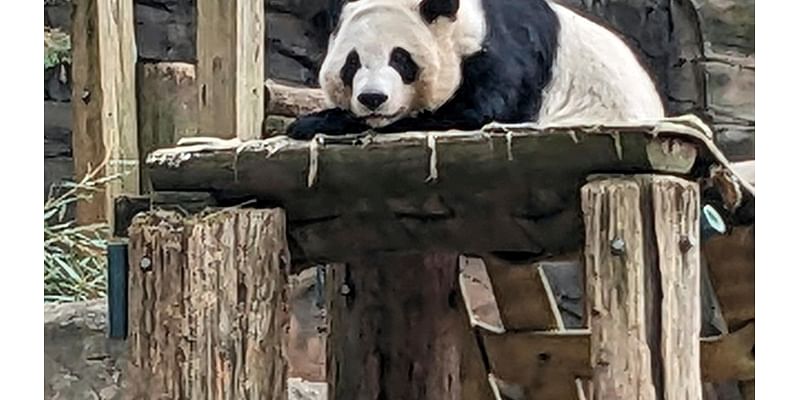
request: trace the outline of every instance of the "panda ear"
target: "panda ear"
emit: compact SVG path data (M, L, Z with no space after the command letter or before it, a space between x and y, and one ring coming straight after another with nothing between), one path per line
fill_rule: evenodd
M426 23L430 24L438 18L443 16L454 20L459 7L459 0L423 0L420 5L420 12L423 19Z

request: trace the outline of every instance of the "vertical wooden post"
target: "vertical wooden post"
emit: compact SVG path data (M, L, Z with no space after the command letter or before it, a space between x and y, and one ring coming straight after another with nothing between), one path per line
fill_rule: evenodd
M251 210L229 210L186 221L176 214L162 211L136 218L131 229L131 298L131 324L132 394L135 399L179 398L184 399L247 399L283 400L286 388L286 361L280 348L286 325L285 297L286 271L289 260L285 234L285 217L282 210Z
M198 0L197 41L197 75L199 94L200 135L247 140L260 138L264 116L265 48L265 13L263 1L247 0Z
M439 400L486 399L480 396L488 386L488 375L476 376L474 365L475 337L471 334L458 283L458 258L456 254L424 255L386 257L330 266L325 280L329 327L327 372L330 400L357 399L434 399ZM407 273L413 267L414 274Z
M139 143L140 161L142 165L147 154L159 148L175 145L180 138L197 136L197 116L198 98L194 64L174 62L139 63L137 65L137 90ZM141 184L142 192L146 193L150 191L149 177L146 168L141 170Z
M585 253L587 314L591 335L591 360L594 371L592 389L594 399L700 399L702 395L700 368L700 340L699 190L697 184L676 177L644 175L640 176L599 178L585 185L582 190L582 203L586 233Z
M72 89L73 123L73 147L76 178L81 179L92 168L96 168L108 158L104 171L107 176L121 174L122 178L109 183L89 201L79 202L76 206L76 217L79 223L90 223L106 221L113 224L113 202L115 197L121 194L139 194L139 158L137 144L135 77L136 50L134 32L133 2L129 0L76 0L73 7L71 40L73 48Z

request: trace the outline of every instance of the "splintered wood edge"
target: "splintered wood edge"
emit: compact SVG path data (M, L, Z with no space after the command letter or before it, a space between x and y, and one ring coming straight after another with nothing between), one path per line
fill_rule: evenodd
M715 146L701 129L675 123L668 120L655 123L638 124L588 125L564 126L542 126L534 124L521 124L511 125L491 124L477 131L408 132L387 134L360 134L336 136L318 135L310 141L293 140L285 136L278 136L266 139L242 142L235 139L223 140L216 138L197 137L183 141L182 145L156 150L148 155L146 163L150 165L167 165L175 167L198 154L212 152L232 152L239 154L244 152L265 153L269 156L279 151L298 150L309 150L313 147L344 145L364 147L402 145L425 145L432 141L440 143L475 142L489 142L493 140L506 140L509 146L513 146L514 139L542 135L569 135L576 143L580 141L579 135L606 135L613 138L617 146L621 146L619 139L620 134L639 133L656 138L664 134L672 138L668 145L663 145L664 140L660 140L648 152L656 163L655 167L664 166L669 173L674 169L684 170L692 151L692 142L701 141L707 146ZM688 141L680 145L675 144L679 140ZM624 148L618 148L618 153L624 153Z

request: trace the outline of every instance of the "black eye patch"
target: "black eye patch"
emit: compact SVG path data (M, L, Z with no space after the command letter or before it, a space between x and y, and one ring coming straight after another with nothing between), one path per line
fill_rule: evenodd
M398 47L392 50L390 57L390 61L389 65L397 71L405 84L413 83L417 78L419 72L419 68L412 58L409 52L402 48Z
M348 55L344 64L340 72L340 77L345 85L348 87L352 87L353 80L356 73L361 67L360 59L358 53L353 49Z

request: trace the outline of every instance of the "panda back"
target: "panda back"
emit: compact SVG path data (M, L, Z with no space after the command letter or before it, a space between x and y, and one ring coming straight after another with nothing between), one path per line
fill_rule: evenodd
M659 119L664 116L663 104L652 80L628 46L615 33L560 5L550 2L560 22L559 40L550 83L545 87L538 122L542 124L578 124L588 122L621 122Z

